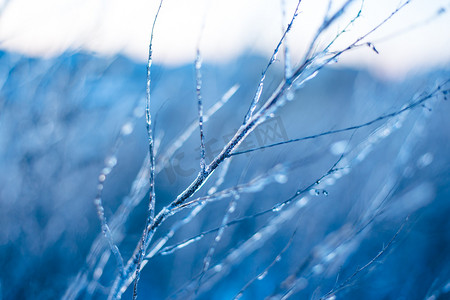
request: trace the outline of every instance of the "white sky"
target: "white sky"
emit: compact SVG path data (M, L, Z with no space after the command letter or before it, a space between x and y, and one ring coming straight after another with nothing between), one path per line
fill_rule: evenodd
M121 53L143 63L147 59L150 30L159 0L9 0L0 0L0 49L19 52L34 56L55 56L68 49L93 51L105 55ZM154 58L157 63L176 65L193 61L202 23L206 24L200 48L205 60L225 62L249 51L270 57L281 35L281 0L165 0L156 27L154 42ZM410 72L425 71L436 66L448 66L450 62L450 0L413 0L409 5L367 40L374 43L381 55L365 47L348 54L340 61L344 65L357 65L370 69L379 75L399 79ZM300 57L324 15L328 0L303 0L293 31L289 34L289 42L294 60ZM346 35L342 36L341 46L361 35L387 16L400 4L401 0L365 0L362 16ZM331 39L338 29L343 27L359 9L360 0L355 0L354 4L348 11L348 16L321 39L322 45ZM423 25L383 42L383 38L399 31L404 31L419 23ZM297 0L286 0L287 17L292 16ZM446 8L446 13L433 17L440 8ZM332 7L338 7L343 0L335 0Z

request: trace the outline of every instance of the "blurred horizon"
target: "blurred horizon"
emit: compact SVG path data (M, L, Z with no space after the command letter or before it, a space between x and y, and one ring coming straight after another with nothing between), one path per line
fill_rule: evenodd
M112 1L107 5L102 0L90 1L58 1L4 0L0 4L0 50L22 53L31 57L56 57L66 51L82 51L104 56L124 55L137 62L147 61L150 30L159 1L150 2L141 0L129 2ZM267 57L271 55L282 33L282 24L287 24L298 1L286 0L284 19L281 4L277 1L265 0L264 4L254 0L241 3L237 0L220 3L216 1L197 0L193 2L164 1L155 30L154 60L160 64L176 66L193 62L199 41L204 60L213 63L227 63L248 52ZM369 47L355 50L341 58L339 65L367 69L378 77L399 81L410 74L427 72L436 67L447 66L450 62L450 36L440 31L450 23L450 1L432 0L414 0L367 39L377 47L380 54L376 55ZM327 8L325 1L301 1L299 14L288 37L293 62L299 61L324 15ZM340 45L344 45L367 32L390 14L400 4L395 1L385 0L381 1L364 1L363 14L340 39ZM356 1L345 11L348 18L353 17L361 7L361 2ZM339 23L328 30L331 37L346 24ZM331 11L344 1L333 1Z

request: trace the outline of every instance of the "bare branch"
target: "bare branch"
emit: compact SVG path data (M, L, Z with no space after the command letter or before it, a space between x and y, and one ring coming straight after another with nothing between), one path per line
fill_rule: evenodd
M263 89L266 74L271 65L275 62L281 46L286 38L287 34L291 29L294 21L298 15L298 11L301 0L298 1L298 2L292 18L276 47L266 67L262 73L257 90L252 101L250 106L244 118L244 124L248 123L252 116L260 99Z
M155 166L154 143L154 139L151 121L151 69L153 58L153 39L156 22L162 6L163 0L161 0L154 19L151 31L148 59L147 72L147 81L146 92L147 96L146 107L146 120L148 137L149 149L150 173L149 177L150 183L150 198L148 210L148 214L145 227L143 231L142 238L138 246L139 249L138 254L138 258L136 263L135 280L133 291L133 299L137 299L137 287L140 277L141 263L146 249L145 246L145 242L147 239L148 233L147 226L153 221L155 208Z

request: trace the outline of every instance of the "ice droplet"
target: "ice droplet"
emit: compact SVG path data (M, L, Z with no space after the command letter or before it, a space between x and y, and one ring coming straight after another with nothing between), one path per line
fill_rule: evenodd
M262 237L261 233L258 232L253 235L253 239L256 241L260 240Z
M107 167L112 168L117 164L117 160L116 156L110 156L105 159L105 163Z
M266 276L268 272L266 271L268 270L265 271L256 278L259 280L263 280Z
M228 211L231 215L232 212L233 214L236 208L236 202L233 202L232 207L231 205Z
M336 253L334 252L329 253L325 258L325 261L329 262L330 261L334 259L336 255Z
M390 135L392 131L390 128L386 128L380 132L380 136L384 138L385 137L386 137Z
M285 205L285 203L280 203L282 204L278 204L271 210L274 212L278 212L282 210L282 209Z
M110 167L106 167L104 168L103 168L101 172L103 173L101 174L108 175L111 171L112 169Z
M215 266L213 270L217 273L218 272L220 272L223 268L222 264L219 264Z
M104 182L106 178L105 174L101 174L101 176L100 174L98 179L100 182Z

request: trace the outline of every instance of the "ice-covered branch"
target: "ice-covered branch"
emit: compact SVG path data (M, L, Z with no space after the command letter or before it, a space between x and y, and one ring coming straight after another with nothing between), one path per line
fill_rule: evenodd
M260 99L263 89L267 71L268 71L271 65L275 62L280 49L284 42L289 31L290 31L295 20L298 15L299 5L300 7L301 0L298 1L298 2L292 18L287 27L284 31L282 36L277 45L266 67L263 71L256 92L248 110L244 118L244 124L246 124L251 118L253 114ZM291 77L287 77L287 79Z
M155 26L164 0L161 0L159 5L152 25L149 46L147 73L147 78L146 93L147 97L146 106L146 121L148 137L149 151L149 157L150 167L149 171L150 197L146 222L140 243L138 245L139 249L137 257L135 275L135 281L133 291L133 299L137 299L137 288L139 280L142 260L145 254L145 242L149 233L147 227L152 221L154 217L156 196L155 191L155 161L154 140L151 117L151 70L153 59L153 39Z
M262 146L255 148L239 151L234 152L229 155L230 157L247 153L253 152L259 150L292 143L311 139L315 139L324 136L331 135L344 132L357 130L374 124L384 120L388 120L404 113L415 108L420 107L429 100L436 96L440 94L446 94L450 91L444 88L450 81L450 79L443 82L439 85L433 90L425 95L405 106L399 110L388 114L382 115L374 119L361 124L348 127L340 129L332 130L312 135L280 142L275 143Z

